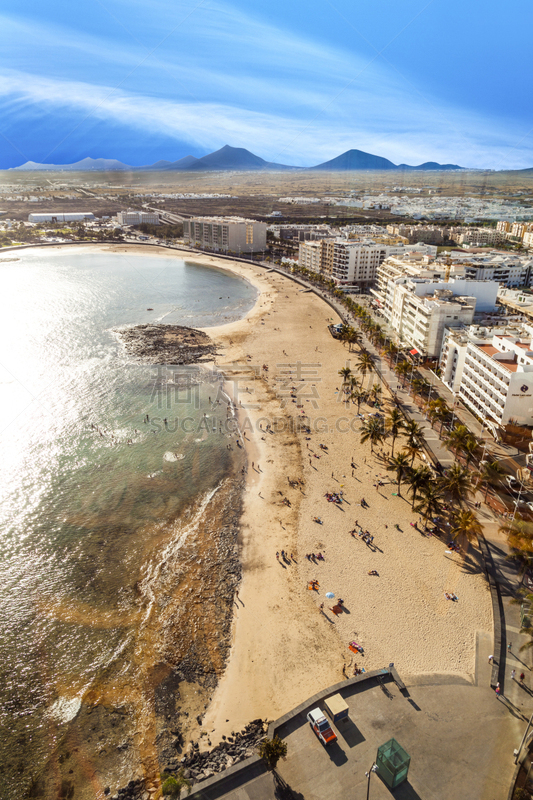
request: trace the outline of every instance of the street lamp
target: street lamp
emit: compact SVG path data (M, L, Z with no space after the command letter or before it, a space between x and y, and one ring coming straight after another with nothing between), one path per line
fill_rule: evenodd
M367 777L367 800L369 800L370 782L370 778L372 773L377 771L378 768L376 763L374 762L369 771L365 772L365 776Z

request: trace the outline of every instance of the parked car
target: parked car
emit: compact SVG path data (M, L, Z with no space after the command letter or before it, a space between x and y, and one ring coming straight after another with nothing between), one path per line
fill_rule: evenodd
M520 483L514 476L510 475L506 476L506 483L509 488L514 491L518 491L520 488Z
M321 709L317 707L307 714L307 718L313 730L323 745L326 746L337 741L337 736L331 727L331 726Z

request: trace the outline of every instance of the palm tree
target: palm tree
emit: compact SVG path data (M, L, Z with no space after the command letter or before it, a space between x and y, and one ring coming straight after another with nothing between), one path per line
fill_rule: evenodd
M350 334L348 339L350 347L350 352L353 345L357 345L361 351L362 350L363 336L360 331L356 331L354 328L350 328Z
M482 526L478 519L472 510L468 509L462 509L454 515L451 531L452 536L454 540L460 537L465 537L469 542L481 535L482 531Z
M428 413L433 427L433 423L440 420L441 426L439 433L439 437L441 435L444 422L449 414L449 410L444 400L439 397L432 400L428 403Z
M382 391L382 389L380 385L376 383L372 387L370 391L370 396L371 394L372 399L375 403L379 403L379 395L381 395Z
M355 391L356 389L361 388L361 384L354 374L350 376L349 383L350 389L351 391Z
M427 522L429 518L442 512L443 496L443 491L440 485L435 482L430 482L420 490L420 495L418 505L413 508L417 513L421 513L424 518L425 526L427 526Z
M394 449L395 441L398 436L405 427L405 423L403 415L397 408L393 408L386 420L386 425L392 438L391 456L394 457Z
M404 453L400 453L395 457L391 457L386 470L396 473L397 486L398 490L398 495L401 496L401 482L403 478L409 474L410 466L408 456Z
M343 367L338 371L339 377L340 375L343 379L343 385L348 383L352 374L351 369L348 367Z
M383 422L380 418L372 417L364 422L361 428L361 443L365 443L366 441L370 441L371 447L371 452L373 452L374 445L382 443L385 438L385 432Z
M418 424L415 420L410 420L405 423L405 434L409 445L414 441L419 443L424 441L424 430L422 426Z
M414 509L417 495L420 491L422 495L434 479L431 471L425 464L416 469L411 469L408 476L408 481L410 489L412 493L412 509Z
M414 378L411 383L411 388L413 395L413 399L415 403L416 401L417 395L421 395L424 390L428 385L427 381L423 379L419 378Z
M485 484L486 490L484 500L486 501L488 495L489 487L499 482L504 474L504 471L497 461L485 461L480 464L480 469L478 473L480 484Z
M395 368L396 373L400 379L403 389L405 386L407 375L411 373L412 369L412 365L406 361L400 361Z
M258 751L259 756L266 762L268 768L274 770L280 758L285 758L287 754L287 744L276 735L275 735L273 739L266 738L259 744Z
M374 360L368 351L362 351L359 356L359 359L356 365L358 370L362 375L364 380L367 373L371 374L375 370Z
M454 501L460 505L471 495L474 493L474 489L469 471L458 464L454 463L447 471L445 477L441 480L441 485L444 490Z
M447 448L455 452L454 455L457 460L459 450L462 450L471 436L471 433L465 425L460 424L453 429L445 441Z
M411 467L413 467L414 461L417 455L421 453L424 449L421 443L420 443L415 439L410 440L412 441L408 441L404 447L402 452L405 452L411 459Z
M499 533L504 533L507 537L508 543L512 551L512 556L523 562L526 568L531 565L533 558L533 523L515 516L515 518L504 522L499 529Z
M350 393L350 399L357 404L357 412L359 415L360 407L361 403L364 402L367 396L366 392L359 388L357 388Z
M468 467L477 450L479 449L479 443L476 437L472 433L469 438L465 442L462 448L462 452L466 458L466 466Z

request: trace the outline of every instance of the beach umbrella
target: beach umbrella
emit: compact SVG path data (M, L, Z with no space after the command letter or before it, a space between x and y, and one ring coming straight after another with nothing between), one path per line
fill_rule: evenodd
M335 597L334 593L330 592L327 592L325 596L325 597L329 599L333 599Z

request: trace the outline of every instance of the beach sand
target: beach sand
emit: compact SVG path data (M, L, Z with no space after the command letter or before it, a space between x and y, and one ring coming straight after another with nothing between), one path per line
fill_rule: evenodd
M242 321L204 330L224 348L216 364L227 376L226 387L237 406L249 463L240 539L243 579L236 599L230 659L201 725L213 743L255 718L274 719L325 687L353 674L354 662L368 670L394 664L402 676L439 671L474 676L476 631L491 631L492 617L490 594L475 550L470 548L466 557L448 553L442 540L427 538L409 524L418 519L407 500L397 496L391 475L371 452L369 444L361 445L355 406L342 403L340 369L348 364L355 371L357 356L331 337L326 324L339 319L326 303L286 277L251 264L216 260L210 256L150 248L149 255L171 255L238 273L254 284L261 293L255 306ZM300 418L302 410L309 416L313 432L309 435L289 429L286 421ZM374 536L375 551L350 534L356 520ZM324 598L327 590L344 599L346 612L336 618L329 610L335 602ZM146 248L114 245L94 251L147 253ZM340 507L326 501L324 493L342 488L345 500ZM300 386L301 410L288 394L290 385ZM294 554L290 565L276 559L276 550ZM304 557L311 552L323 554L326 560L315 565ZM354 655L347 647L354 640L364 647L364 655ZM309 579L319 580L319 593L308 589ZM457 593L458 603L445 600L444 591ZM291 488L287 479L304 481L303 487ZM380 476L386 485L375 489L376 476ZM269 421L279 432L269 433L265 429ZM361 497L366 499L369 508L360 507ZM396 443L396 453L401 449L401 438ZM372 409L362 404L365 415ZM321 516L322 526L312 519ZM380 575L367 575L374 568Z
M227 349L218 366L238 361L259 367L268 363L266 379L245 380L251 369L241 368L238 385L253 387L252 401L260 407L240 410L240 421L250 426L249 477L242 526L243 581L237 602L230 660L205 717L204 726L214 742L256 717L275 719L321 689L353 673L355 663L367 670L395 664L402 675L444 672L474 676L476 631L491 631L492 617L490 595L477 552L470 548L467 558L447 552L443 541L423 535L409 524L419 519L408 500L397 496L397 488L382 462L372 455L369 444L361 445L355 406L342 403L340 369L348 364L356 372L357 353L351 353L328 333L327 323L339 319L326 303L284 276L236 263L233 268L262 288L262 296L246 320L208 332ZM286 410L280 409L291 385L300 386L302 410L312 419L310 441L302 433L262 433L257 421L278 418L287 412L296 419L301 412L289 396ZM357 521L375 537L372 549L349 534ZM336 617L329 609L335 604L324 596L329 590L344 600L346 612ZM345 501L340 507L327 501L323 494L343 489ZM294 554L291 566L276 561L276 550ZM365 655L354 655L347 647L352 640L363 646ZM322 553L326 561L316 564L305 559L306 553ZM304 480L303 491L289 486L287 477ZM319 593L307 589L311 578L319 581ZM443 592L455 592L459 602L447 601ZM284 506L280 492L291 500L291 507ZM251 462L260 463L261 473L251 468ZM374 485L380 477L385 485L376 489ZM239 391L244 405L249 397ZM359 503L364 496L368 509ZM372 410L363 404L362 413ZM401 450L401 438L394 449Z

